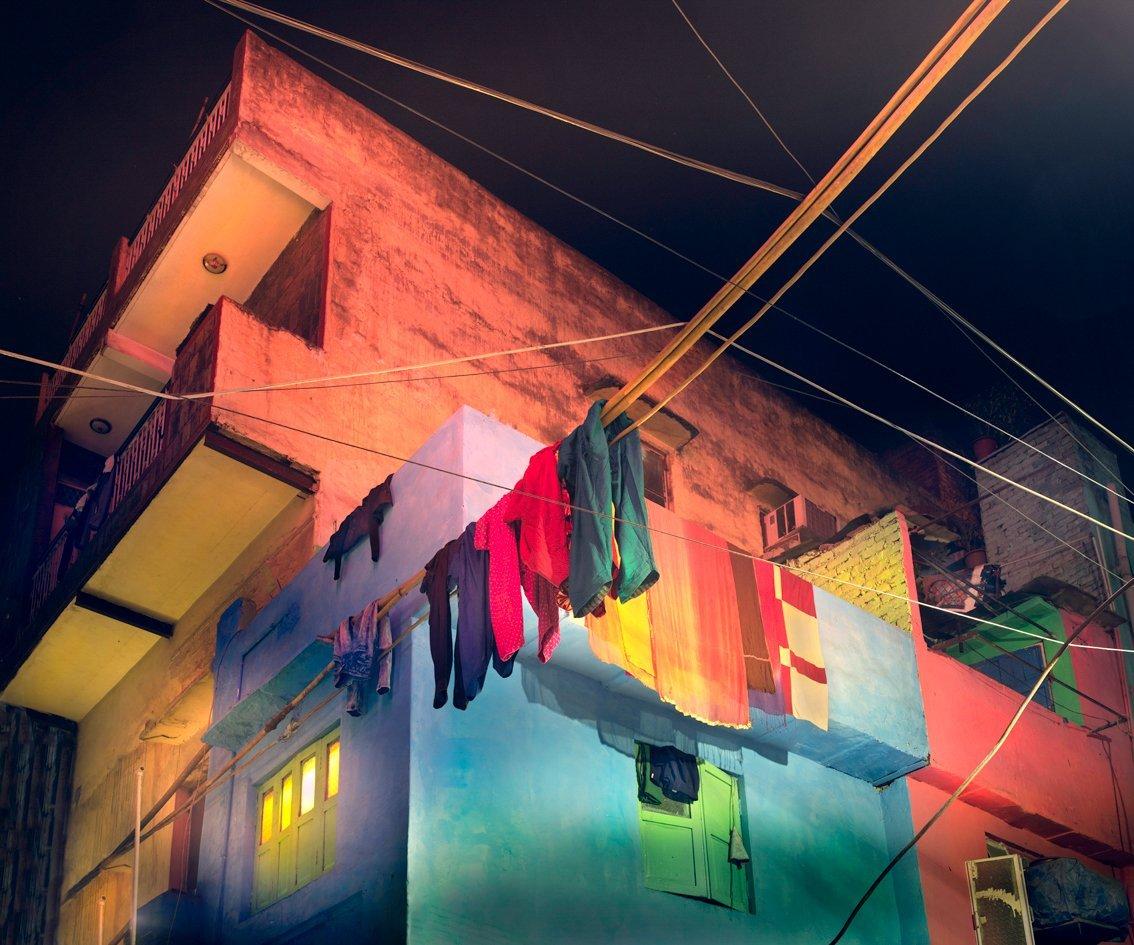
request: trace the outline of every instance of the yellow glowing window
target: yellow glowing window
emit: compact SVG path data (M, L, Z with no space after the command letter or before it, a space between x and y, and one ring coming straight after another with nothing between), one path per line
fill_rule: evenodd
M317 757L313 756L303 760L301 764L301 788L299 813L301 817L315 807L316 790Z
M259 785L259 838L253 870L252 908L262 909L320 877L334 866L337 811L341 759L339 730L335 729L322 738L305 746Z
M272 835L274 815L274 791L269 790L262 797L261 806L260 829L260 844L266 843L270 839Z
M339 789L340 740L336 739L327 746L327 764L326 797L331 798L337 796Z
M293 794L293 777L290 772L284 776L281 786L280 799L280 827L281 831L286 830L291 825L294 801Z

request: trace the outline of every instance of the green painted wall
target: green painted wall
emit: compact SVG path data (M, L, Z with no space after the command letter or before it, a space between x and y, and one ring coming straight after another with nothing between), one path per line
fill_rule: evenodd
M1059 611L1041 597L1032 597L1022 603L1013 605L1015 609L1042 627L1054 639L1043 641L1013 631L1021 630L1037 634L1041 631L1027 621L1012 614L1005 614L997 618L997 624L984 623L981 628L981 637L972 638L946 650L949 654L963 663L974 666L984 661L1001 657L1004 650L1014 652L1037 645L1043 646L1045 663L1053 658L1059 645L1065 638L1064 624ZM1082 708L1079 696L1058 682L1073 686L1077 685L1070 652L1061 657L1052 674L1052 692L1056 712L1065 719L1079 725L1083 724Z

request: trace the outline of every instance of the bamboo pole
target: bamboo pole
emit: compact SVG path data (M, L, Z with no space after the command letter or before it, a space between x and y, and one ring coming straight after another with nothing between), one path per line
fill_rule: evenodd
M767 239L731 280L719 289L690 321L685 329L667 345L637 377L627 383L608 402L601 417L604 425L623 412L690 350L823 213L865 167L1006 6L1009 0L974 0L961 15L848 149Z
M135 802L135 819L133 851L131 923L131 945L138 945L138 920L139 902L141 823L142 813L142 792L144 772L144 767L139 766L136 775Z
M142 835L140 839L146 839L165 826L206 794L260 742L330 674L334 663L329 663L291 700L266 722L262 728L197 791L192 798ZM128 849L134 832L129 836L66 891L63 902L71 899ZM382 620L397 603L419 585L426 575L423 568L379 600L384 601L375 619ZM195 757L194 764L186 766L166 791L160 804L154 806L144 819L150 820L175 793L193 771L200 760L212 749L205 744Z

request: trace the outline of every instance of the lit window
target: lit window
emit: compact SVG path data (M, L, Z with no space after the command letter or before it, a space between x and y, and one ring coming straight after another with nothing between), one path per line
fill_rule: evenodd
M316 795L316 778L317 756L312 756L303 760L301 764L301 790L299 815L303 816L314 808Z
M260 832L260 844L266 843L271 838L272 834L274 815L274 791L270 790L263 795L261 803Z
M261 909L299 889L333 867L341 761L339 733L335 730L313 744L308 745L262 783L259 790L259 841L256 848L253 881L253 908Z
M291 825L294 800L293 795L293 775L289 772L284 777L281 785L280 824L281 831L285 830Z
M327 750L327 771L326 794L327 798L335 797L339 791L339 775L340 743L337 738L329 744Z

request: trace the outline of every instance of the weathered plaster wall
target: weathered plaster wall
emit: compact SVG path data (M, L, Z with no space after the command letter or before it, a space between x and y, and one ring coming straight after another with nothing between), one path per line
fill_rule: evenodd
M372 113L251 36L238 56L240 95L238 135L244 144L330 199L333 217L330 302L323 350L305 352L281 336L271 338L268 357L252 361L229 360L227 382L241 384L372 369L666 323L672 318ZM906 491L885 465L794 403L754 383L752 374L727 358L673 407L701 432L676 463L676 510L754 551L759 543L756 503L744 490L754 478L771 475L845 519L898 502ZM584 412L587 389L632 375L663 343L665 334L491 362L490 369L620 355L618 360L491 376L420 380L341 389L242 396L234 407L406 457L462 402L501 418L544 443L565 435ZM233 417L232 425L323 471L316 538L325 540L337 518L395 463ZM429 372L440 375L477 370L475 365Z
M888 623L908 631L911 629L910 590L905 571L902 523L900 513L892 512L873 524L858 531L833 547L800 557L790 563L802 570L801 577L873 614ZM896 596L887 596L876 591L883 591Z
M79 724L74 780L62 888L66 890L131 831L133 822L135 770L144 765L143 810L151 806L198 749L200 735L208 723L208 702L173 712L183 721L165 737L142 740L145 723L158 720L194 680L209 676L213 650L213 632L218 616L235 595L246 597L256 606L267 602L309 557L312 539L312 502L298 499L258 537L243 559L232 566L177 624L170 640L161 640ZM128 921L131 895L128 857L107 871L61 908L59 945L84 945L96 923L99 896L106 895L106 928L115 932ZM145 903L169 887L170 833L167 829L143 845L139 900ZM160 816L173 809L170 803Z
M1130 870L1111 869L1056 845L1031 831L1011 826L988 812L967 804L959 803L953 805L942 819L918 845L916 856L926 902L929 940L934 945L955 945L974 941L970 903L964 861L987 856L986 837L994 837L1041 856L1075 856L1091 869L1124 881L1130 894ZM911 779L908 785L910 803L914 824L924 823L946 800L948 792Z

